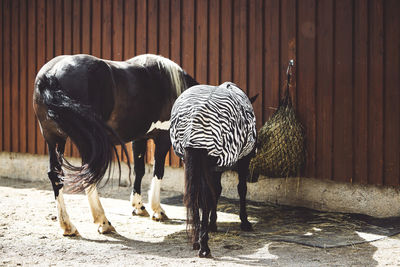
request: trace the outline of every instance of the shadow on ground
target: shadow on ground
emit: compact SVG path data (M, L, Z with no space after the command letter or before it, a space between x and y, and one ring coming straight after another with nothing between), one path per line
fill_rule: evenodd
M341 256L341 262L350 263L358 263L353 257L354 252L363 257L363 261L373 265L378 263L372 258L377 248L367 242L400 233L400 218L377 219L367 216L354 214L321 212L304 208L298 208L251 202L248 203L248 210L249 218L255 228L253 232L240 232L240 223L238 219L239 205L238 201L230 199L222 198L218 206L219 215L223 218L226 214L230 216L235 216L236 220L225 219L218 222L218 232L211 234L209 243L215 262L228 262L256 266L261 265L286 264L287 257L298 258L301 264L321 264L335 262L336 257ZM121 245L121 250L135 250L135 254L144 254L170 258L192 258L198 254L191 250L186 231L184 229L185 222L184 217L169 214L170 220L162 223L163 227L177 227L167 234L159 233L164 237L158 242L137 239L123 230L126 221L132 222L133 227L135 219L129 214L119 214L121 219L116 233L108 235L106 239L99 239L86 236L70 238L90 243L110 245ZM50 184L34 182L26 182L0 178L0 186L21 189L34 188L38 190L52 191ZM108 198L126 200L127 206L130 192L130 188L118 188L118 193L112 193L116 189L115 185L101 190L103 196ZM183 210L182 201L182 195L178 193L170 193L167 198L162 198L162 203ZM346 253L333 249L346 247ZM160 231L156 227L149 230L155 232ZM354 245L364 243L361 248ZM334 250L325 250L330 248ZM140 218L144 220L148 218Z

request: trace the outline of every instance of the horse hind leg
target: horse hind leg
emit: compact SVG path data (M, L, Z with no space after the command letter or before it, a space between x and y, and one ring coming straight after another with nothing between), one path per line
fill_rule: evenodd
M143 204L141 193L141 182L145 172L145 165L144 161L146 150L146 140L140 140L132 142L132 146L134 162L135 179L133 188L131 193L130 200L132 207L133 205L133 210L132 215L149 216L148 212Z
M214 172L213 178L215 194L215 205L213 209L212 208L210 218L209 231L212 232L217 232L217 223L216 225L217 217L217 213L216 209L217 207L218 201L220 197L222 189L221 182L221 178L222 172Z
M202 218L199 237L200 249L198 252L199 257L211 257L211 254L210 249L208 245L209 235L208 236L209 229L209 225L210 207L202 207ZM215 208L213 207L211 207L211 208Z
M93 219L93 222L98 225L98 231L100 234L104 234L108 233L115 232L115 229L108 220L105 215L104 210L101 204L97 190L96 185L91 186L85 190L88 200Z
M170 148L171 144L170 140L169 131L163 131L154 139L155 143L155 157L154 172L150 189L149 194L149 201L153 212L152 219L156 221L162 221L168 219L168 218L161 206L160 199L161 181L164 175L165 163L165 158Z
M51 182L53 189L55 197L58 215L58 220L64 236L75 236L80 235L76 228L71 222L68 215L65 204L63 194L63 185L61 180L60 175L62 175L61 160L60 156L64 153L64 149L66 140L60 137L47 137L46 140L48 146L50 161L48 176Z
M241 224L240 226L242 231L252 231L253 229L251 224L248 220L247 210L246 206L247 184L247 178L249 174L249 165L251 157L250 155L249 155L239 160L238 165L238 173L239 181L238 186L237 186L240 199L240 216Z

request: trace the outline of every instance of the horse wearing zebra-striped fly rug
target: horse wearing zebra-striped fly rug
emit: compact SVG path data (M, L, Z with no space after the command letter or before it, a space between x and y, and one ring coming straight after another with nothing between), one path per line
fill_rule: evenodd
M231 169L237 169L239 178L238 191L240 198L240 209L241 229L247 231L253 230L247 218L246 203L247 186L246 181L249 174L249 161L254 154L256 139L256 130L255 117L252 105L256 97L250 100L243 91L231 82L225 82L219 86L199 85L191 87L179 96L174 105L171 112L171 125L170 132L171 140L175 153L185 160L185 189L184 202L187 209L187 216L193 240L193 249L199 249L199 257L210 257L210 250L208 246L208 230L216 231L216 206L221 193L221 175L224 170ZM203 212L200 226L200 208Z

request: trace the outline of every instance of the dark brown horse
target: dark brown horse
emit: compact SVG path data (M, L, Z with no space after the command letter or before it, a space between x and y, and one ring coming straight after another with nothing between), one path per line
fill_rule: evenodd
M63 199L63 186L67 185L70 191L86 191L95 223L99 225L98 231L103 234L114 229L106 217L98 197L96 186L105 175L107 168L111 165L116 145L122 145L123 151L126 155L125 142L133 141L135 180L130 201L134 207L134 213L143 215L147 213L141 199L141 181L144 174L144 154L146 150L146 140L152 138L155 142L155 162L150 201L153 211L153 218L159 220L165 216L159 202L160 182L163 176L165 157L170 147L169 128L170 111L176 99L183 90L198 83L172 61L160 56L147 54L138 56L123 62L103 60L89 55L58 56L43 66L36 77L33 99L35 112L48 147L50 159L48 176L52 184L57 204L59 221L65 235L75 235L79 233L69 219ZM82 166L73 166L64 159L64 149L67 138L71 139L79 150L82 160Z

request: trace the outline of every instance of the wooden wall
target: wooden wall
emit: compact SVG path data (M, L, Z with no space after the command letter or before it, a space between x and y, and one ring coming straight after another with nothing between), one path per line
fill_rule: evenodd
M231 79L251 96L261 94L254 106L259 128L269 118L276 108L284 86L286 66L289 59L296 60L297 86L290 89L300 119L306 128L307 140L307 166L304 176L367 184L399 185L400 159L400 16L400 1L396 0L167 0L1 0L0 9L1 51L0 78L1 91L0 98L0 150L44 154L46 148L32 110L32 88L36 73L45 62L57 55L65 54L86 53L107 59L122 60L144 53L160 54L175 61L201 83L218 84ZM179 159L172 154L166 161L167 165L180 166ZM67 148L67 155L79 156L76 150L70 143ZM152 159L149 153L147 160L151 163Z

